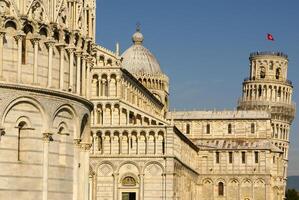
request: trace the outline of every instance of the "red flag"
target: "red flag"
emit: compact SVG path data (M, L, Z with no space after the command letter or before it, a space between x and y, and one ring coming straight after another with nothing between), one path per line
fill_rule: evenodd
M267 40L274 41L274 38L272 34L268 33L267 36Z

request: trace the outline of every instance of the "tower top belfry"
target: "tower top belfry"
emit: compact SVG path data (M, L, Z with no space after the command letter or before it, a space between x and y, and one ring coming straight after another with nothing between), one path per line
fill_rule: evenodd
M293 87L292 82L287 79L288 61L288 57L286 54L279 52L254 52L256 53L251 53L249 58L250 64L250 73L249 77L244 80L243 85L243 95L239 102L238 109L243 110L270 110L271 114L277 119L279 119L288 123L291 123L294 117L295 113L295 106L292 100Z

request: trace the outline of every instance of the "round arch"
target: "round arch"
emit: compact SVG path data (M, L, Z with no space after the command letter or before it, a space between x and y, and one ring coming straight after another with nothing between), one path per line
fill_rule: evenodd
M44 120L42 120L46 123L43 126L43 131L45 131L49 129L49 117L46 115L44 107L35 99L31 97L23 96L22 96L9 103L9 104L4 110L1 121L1 126L5 125L4 124L4 121L8 113L11 109L14 106L19 103L28 103L35 107L40 111L41 115Z

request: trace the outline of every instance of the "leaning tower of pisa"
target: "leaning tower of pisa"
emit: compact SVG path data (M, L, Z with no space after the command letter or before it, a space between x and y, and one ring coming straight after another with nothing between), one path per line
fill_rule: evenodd
M271 113L272 129L272 137L271 139L272 143L283 151L284 167L283 165L284 183L287 175L288 155L289 143L290 127L295 115L295 105L292 101L293 86L291 81L287 80L288 60L288 56L279 52L257 52L251 54L249 59L250 61L250 76L243 81L243 94L238 103L238 110L266 110Z

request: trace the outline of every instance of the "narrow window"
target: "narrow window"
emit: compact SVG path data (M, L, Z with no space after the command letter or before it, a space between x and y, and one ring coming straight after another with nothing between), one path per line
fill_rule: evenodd
M276 160L275 156L273 156L273 164L275 164L275 160Z
M255 156L255 163L258 163L259 161L259 154L256 150L256 152L254 152Z
M273 62L271 61L269 65L270 70L273 70Z
M254 134L255 132L255 124L253 123L251 123L251 133Z
M276 71L276 78L277 80L280 79L280 70L281 72L280 68L277 68Z
M26 122L22 121L23 122L20 122L17 128L18 128L18 145L17 160L20 161L21 161L21 154L23 147L22 149L23 143L22 138L24 138L24 132L27 126Z
M26 64L26 39L25 36L22 40L22 64Z
M210 124L207 124L206 129L206 133L209 134L210 134Z
M260 70L260 78L263 78L261 79L265 78L266 74L265 72L265 68L263 67L261 67Z
M216 152L216 163L218 164L220 161L220 153L218 152Z
M186 134L190 134L190 124L187 124L186 127Z
M245 164L246 162L246 156L245 152L242 152L242 163Z
M98 136L98 151L100 151L101 153L103 145L102 138L101 136Z
M279 88L277 93L277 97L281 97L281 88Z
M221 182L219 182L218 185L218 195L220 196L224 196L224 184Z
M259 86L258 91L258 96L261 97L262 95L262 88L263 87Z
M230 164L233 163L233 152L229 152L229 162Z
M232 125L230 124L228 124L228 134L231 134L232 132Z
M130 147L132 150L133 146L133 140L134 139L130 138Z
M162 145L162 153L165 154L165 143L163 138Z

